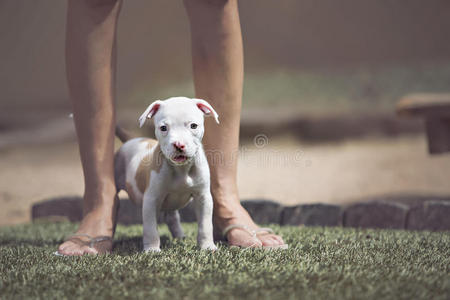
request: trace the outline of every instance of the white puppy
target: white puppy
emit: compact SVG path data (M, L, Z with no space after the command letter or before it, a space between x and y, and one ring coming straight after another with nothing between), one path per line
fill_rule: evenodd
M160 251L160 239L157 227L157 218L160 212L164 212L167 224L174 238L185 237L181 227L178 209L183 208L193 198L198 225L197 243L201 249L217 250L213 240L213 232L212 221L213 203L210 191L210 175L209 168L201 142L204 132L204 116L213 116L218 124L218 115L211 106L205 100L182 97L173 97L164 101L158 100L149 105L138 121L142 128L147 119L154 118L156 140L148 138L136 138L126 141L115 155L115 178L118 191L122 189L126 191L133 202L138 205L143 205L143 239L144 251Z

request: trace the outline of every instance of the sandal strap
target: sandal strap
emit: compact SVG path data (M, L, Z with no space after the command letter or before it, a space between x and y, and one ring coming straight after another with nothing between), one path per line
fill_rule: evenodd
M232 224L228 226L224 228L224 229L222 232L223 237L226 239L227 235L231 230L236 229L241 229L247 231L252 237L256 237L256 231L251 229L247 226L242 224Z
M92 238L89 242L89 247L94 248L94 246L97 242L98 243L106 241L111 241L112 243L113 238L109 236L99 236Z
M84 244L88 245L89 247L94 248L94 246L97 242L98 243L105 241L111 241L112 243L113 238L109 236L102 236L92 237L89 235L81 233L76 233L78 234L73 234L69 236L65 239L67 241L71 239L77 239ZM88 240L86 241L84 241L80 238L83 237L88 238Z
M65 238L65 241L69 240L73 238L85 237L91 240L93 238L90 235L82 233L75 233L70 235Z
M267 227L262 227L264 228L259 228L255 230L256 234L260 233L264 233L265 231L265 233L274 234L274 231L272 229Z
M234 224L227 226L222 232L222 236L225 238L230 231L234 229L241 229L246 231L253 237L257 237L257 234L262 233L267 233L272 234L275 232L270 228L266 227L258 228L255 230L250 229L248 226L241 224Z

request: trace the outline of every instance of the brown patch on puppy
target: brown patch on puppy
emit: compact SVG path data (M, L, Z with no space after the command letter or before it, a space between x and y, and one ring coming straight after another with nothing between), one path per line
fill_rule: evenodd
M162 166L162 153L158 144L157 140L152 139L144 139L139 143L145 143L147 147L146 146L146 151L151 151L153 147L154 149L152 152L143 157L136 171L135 178L136 185L138 189L141 193L143 195L149 184L151 171L155 170L158 174ZM137 205L142 205L143 197L137 197L133 189L133 185L127 181L125 184L125 188L131 201Z
M143 139L139 142L143 143L147 143L148 145L149 150L151 148L158 143L158 141L154 139L148 138L144 139Z
M142 198L140 199L138 199L135 195L133 191L133 187L130 183L126 182L126 190L130 200L135 204L138 205L142 205Z
M146 155L141 161L137 169L135 176L136 185L141 193L143 194L147 188L150 181L150 176L152 171L159 173L162 166L162 153L159 145L156 145L151 155ZM149 139L148 144L151 149L150 143L153 143L154 140Z

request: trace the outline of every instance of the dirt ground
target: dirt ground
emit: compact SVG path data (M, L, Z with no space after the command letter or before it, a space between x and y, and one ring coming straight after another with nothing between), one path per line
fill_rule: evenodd
M370 197L385 195L407 194L450 195L450 154L430 157L427 153L425 137L421 136L404 137L396 139L374 138L329 144L305 145L287 138L272 140L262 136L256 146L251 144L242 147L239 159L239 186L242 199L270 199L288 205L318 202L344 204ZM0 160L0 225L19 223L30 221L30 206L35 202L58 196L81 195L83 188L83 181L76 143L66 142L61 144L23 146L1 151Z

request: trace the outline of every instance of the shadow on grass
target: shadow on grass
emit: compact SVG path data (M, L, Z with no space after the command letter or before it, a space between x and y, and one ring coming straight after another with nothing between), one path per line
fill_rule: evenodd
M14 239L10 239L1 240L0 243L0 247L14 247L26 245L27 246L39 247L43 247L56 246L63 242L62 240L43 240L35 239L37 240L25 239Z
M134 237L128 237L116 240L114 240L113 245L113 254L125 256L131 255L142 252L143 247L142 236L136 236ZM62 239L53 240L31 239L20 239L8 238L10 239L0 240L0 247L12 247L29 246L38 248L49 247L54 247L56 248L65 241ZM174 246L174 242L166 234L161 237L161 249L169 248Z
M113 254L121 255L123 256L132 255L143 251L143 245L142 236L136 236L134 237L124 238L114 241L113 246ZM160 236L161 244L161 249L164 249L173 246L173 241L166 235Z

